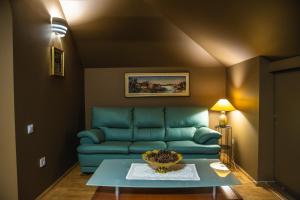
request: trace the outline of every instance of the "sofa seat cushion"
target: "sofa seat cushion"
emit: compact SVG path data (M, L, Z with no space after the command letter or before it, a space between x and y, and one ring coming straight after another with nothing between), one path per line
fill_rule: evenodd
M138 142L133 142L129 147L129 152L132 153L143 153L150 150L159 149L166 149L167 147L166 143L162 141L136 141Z
M220 146L218 145L204 145L196 143L193 141L169 141L171 142L167 142L167 149L170 150L175 151L179 153L186 154L200 153L201 154L215 154L219 153L220 149Z
M78 146L77 150L79 153L88 154L104 154L102 153L109 154L117 154L115 153L122 154L128 154L129 146L131 143L132 142L118 141L108 141L98 144L87 144Z

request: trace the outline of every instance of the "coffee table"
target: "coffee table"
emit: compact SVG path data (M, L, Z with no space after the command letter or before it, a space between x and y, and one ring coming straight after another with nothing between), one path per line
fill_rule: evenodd
M212 187L212 195L213 199L217 198L216 188L219 186L226 186L237 185L241 182L231 173L224 177L218 176L216 172L208 165L213 162L218 162L218 159L189 159L183 160L183 163L195 164L200 180L198 181L185 181L163 180L127 180L126 177L132 163L146 163L142 160L138 159L115 159L109 160L109 159L103 161L94 173L87 183L88 186L96 186L115 187L115 192L116 200L120 199L119 198L119 187L136 188L191 188L208 187Z

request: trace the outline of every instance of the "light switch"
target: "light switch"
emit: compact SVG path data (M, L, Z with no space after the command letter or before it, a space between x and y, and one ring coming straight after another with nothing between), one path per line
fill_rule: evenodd
M41 168L46 166L46 157L45 156L41 158L40 157L39 164L40 169Z
M34 125L33 124L29 124L28 126L27 124L27 132L28 134L32 134L34 131Z

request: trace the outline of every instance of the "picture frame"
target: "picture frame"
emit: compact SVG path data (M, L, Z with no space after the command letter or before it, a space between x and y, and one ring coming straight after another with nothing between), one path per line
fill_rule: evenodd
M168 96L172 97L185 96L190 96L189 76L189 72L181 72L177 73L125 73L125 97L164 97Z
M51 64L50 75L53 76L64 76L64 51L61 49L57 48L53 46L51 48Z

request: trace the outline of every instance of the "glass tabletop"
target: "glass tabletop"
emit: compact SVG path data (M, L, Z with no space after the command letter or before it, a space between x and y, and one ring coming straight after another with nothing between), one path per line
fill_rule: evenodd
M220 176L210 167L210 163L219 162L219 159L186 159L181 163L195 164L200 180L198 181L185 181L163 180L127 180L126 177L132 163L146 163L142 160L138 159L116 159L112 160L104 160L94 173L90 179L88 180L87 185L92 186L124 187L143 188L178 188L201 187L211 187L220 186L237 185L241 183L231 172L225 177Z

